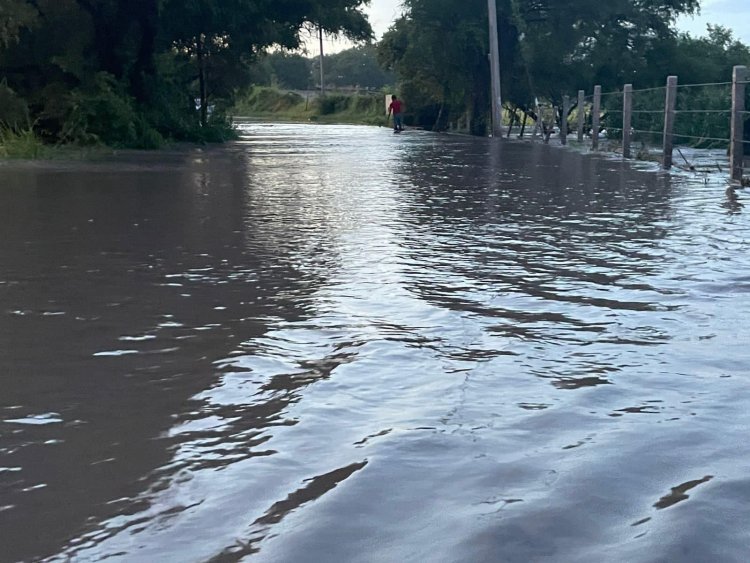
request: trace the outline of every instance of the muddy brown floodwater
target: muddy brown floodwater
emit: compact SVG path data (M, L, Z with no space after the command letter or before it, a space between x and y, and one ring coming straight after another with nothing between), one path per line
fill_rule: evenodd
M409 132L395 137L386 128L247 124L241 141L228 147L170 153L121 155L92 163L0 164L0 561L18 561L531 562L747 561L750 550L750 224L743 191L728 199L723 186L545 146Z

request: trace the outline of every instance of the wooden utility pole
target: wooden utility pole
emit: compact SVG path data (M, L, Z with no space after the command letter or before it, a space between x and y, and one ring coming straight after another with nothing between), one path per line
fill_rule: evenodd
M673 162L673 152L674 140L673 135L675 120L675 113L677 92L678 76L669 76L667 80L666 92L664 125L663 148L663 160L662 164L664 169L671 169Z
M732 103L731 130L730 158L731 172L731 179L738 182L742 182L744 169L744 129L745 111L746 107L745 100L746 85L748 78L747 67L743 66L735 66L733 70Z
M633 99L633 84L625 84L623 92L623 129L622 133L623 153L623 158L631 158L631 135L632 121Z
M201 33L197 39L197 49L196 53L197 57L199 73L199 85L200 107L200 123L202 127L207 127L208 111L208 100L206 75L205 50L205 36Z
M323 31L322 26L319 25L318 32L319 30L319 36L320 58L319 62L320 64L320 88L321 96L323 96L325 92L324 83L324 61L323 38Z
M492 113L492 131L493 137L502 138L502 108L499 53L499 46L497 22L497 11L496 0L488 0L489 31L490 47L490 55L489 53L491 75L492 99L491 109Z

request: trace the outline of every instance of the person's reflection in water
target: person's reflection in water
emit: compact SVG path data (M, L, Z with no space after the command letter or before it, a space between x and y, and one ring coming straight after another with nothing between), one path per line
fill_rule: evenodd
M740 201L737 195L735 188L730 186L726 191L726 201L722 203L722 207L726 208L728 214L739 214L744 206Z

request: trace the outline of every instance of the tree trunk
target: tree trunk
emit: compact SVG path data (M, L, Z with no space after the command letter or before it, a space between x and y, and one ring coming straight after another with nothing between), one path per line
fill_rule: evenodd
M510 117L510 122L507 133L507 138L510 138L514 124L518 122L519 120L518 121L517 111L515 107L514 107Z
M443 117L445 103L443 101L440 106L438 114L434 125L432 130L436 132L441 130L441 121Z
M525 110L524 112L522 125L520 133L519 138L523 138L527 124L528 114Z
M130 77L134 96L140 102L145 102L149 100L150 96L149 88L147 79L153 78L156 73L154 58L156 47L156 40L158 29L158 6L156 0L141 0L137 5L137 19L141 32L139 47L136 60L131 70Z
M197 57L199 74L200 106L200 121L202 128L207 126L208 113L207 101L207 81L205 64L204 41L204 37L200 35L197 39Z
M119 52L123 37L123 30L126 25L127 14L123 12L123 7L119 5L116 14L107 14L104 7L89 0L78 0L78 4L91 18L95 33L94 41L100 70L109 73L119 79L123 77L123 64Z

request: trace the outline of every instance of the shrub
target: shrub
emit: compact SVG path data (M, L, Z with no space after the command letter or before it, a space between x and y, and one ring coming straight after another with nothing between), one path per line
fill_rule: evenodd
M29 122L29 109L26 101L21 98L4 82L0 82L0 126L2 126L15 130L28 126Z
M141 113L137 111L134 100L126 94L123 87L110 74L98 73L91 84L72 92L69 114L63 126L62 141L83 145L102 144L113 147L152 149L164 145L164 137L152 127Z
M0 126L0 156L6 158L35 159L41 156L45 147L43 143L30 126L22 129L13 129L6 125Z
M246 98L240 101L235 109L240 112L256 114L271 113L278 113L288 111L300 105L305 101L302 96L293 92L283 92L277 89L266 87L255 87L250 92Z
M316 99L316 106L320 115L329 115L345 111L347 110L349 100L347 96L336 94L327 94Z

